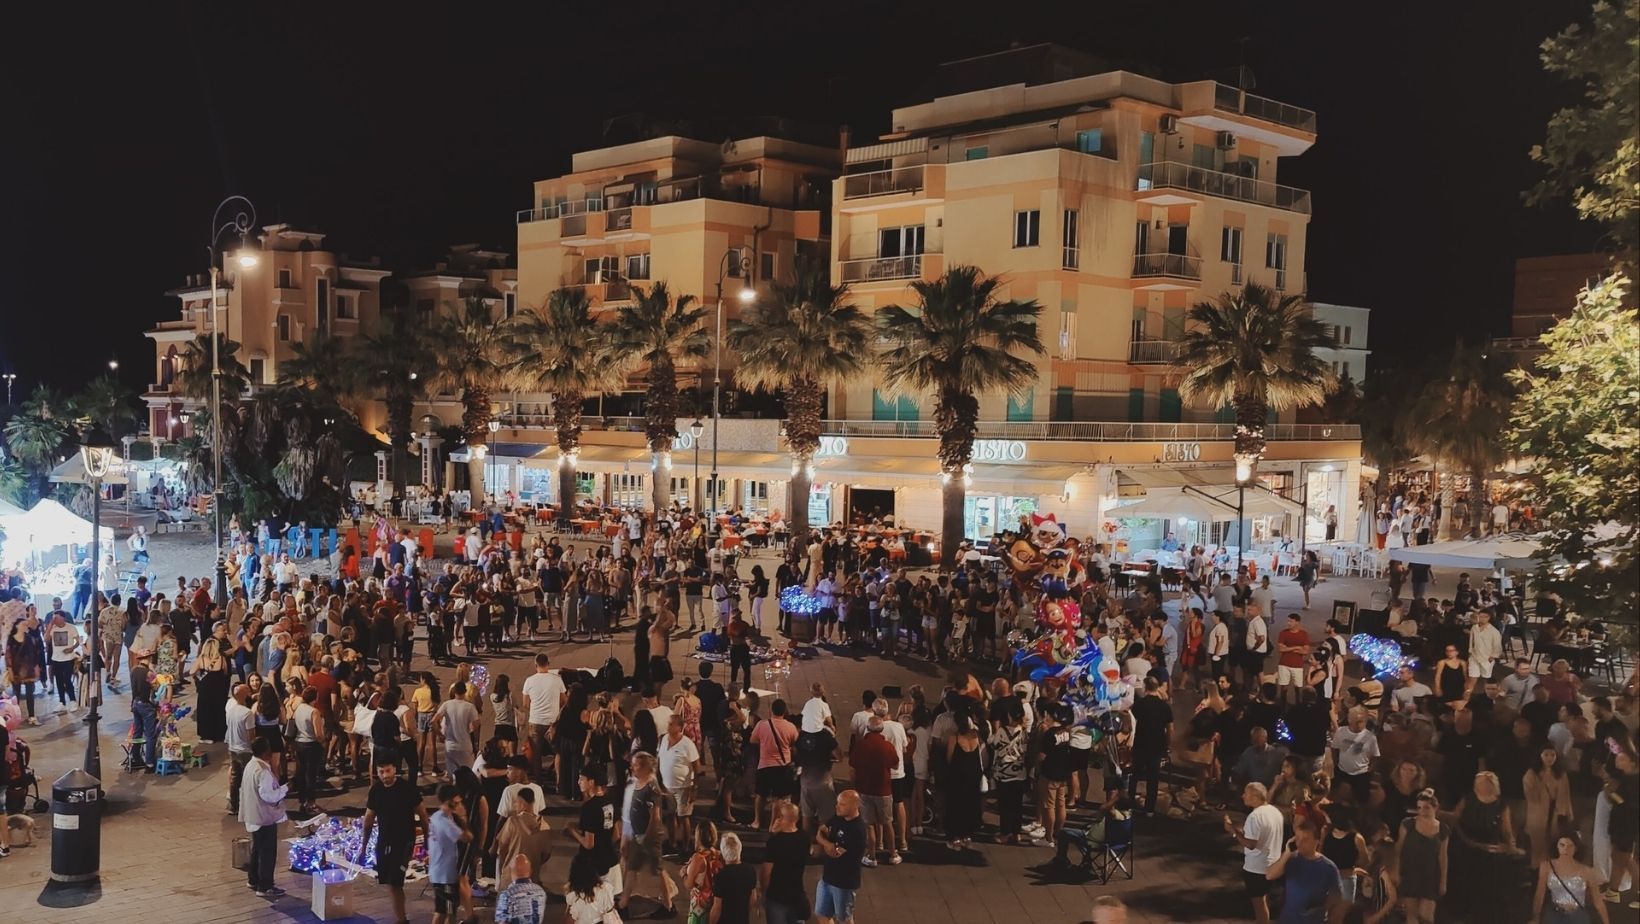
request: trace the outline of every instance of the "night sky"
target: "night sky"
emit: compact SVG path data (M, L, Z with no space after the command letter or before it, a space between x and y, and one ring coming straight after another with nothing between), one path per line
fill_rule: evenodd
M1526 155L1553 109L1576 100L1575 88L1545 78L1536 60L1538 42L1588 11L1588 0L1346 5L1323 3L848 3L676 3L492 5L193 3L122 4L116 14L64 3L40 22L8 21L0 62L10 124L0 137L7 186L0 212L0 371L17 372L20 393L42 380L73 389L118 355L123 378L139 389L152 376L152 350L142 331L176 309L163 292L204 269L211 210L230 191L255 200L262 225L282 221L327 232L337 250L422 266L450 243L477 241L512 251L515 210L530 205L530 182L565 172L572 151L603 144L605 119L641 111L657 119L781 115L826 127L849 123L858 142L885 130L890 106L924 100L935 63L1048 40L1157 70L1170 80L1226 77L1243 62L1255 72L1258 93L1318 111L1320 141L1308 154L1282 162L1280 181L1314 192L1307 267L1312 299L1371 307L1374 360L1444 351L1455 335L1475 340L1506 328L1514 257L1588 250L1597 235L1565 209L1528 209L1519 196L1539 174Z

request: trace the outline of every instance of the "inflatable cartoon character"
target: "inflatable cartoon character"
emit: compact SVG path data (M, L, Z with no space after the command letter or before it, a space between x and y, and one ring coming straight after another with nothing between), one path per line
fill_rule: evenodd
M1002 552L1002 556L1014 573L1016 580L1023 582L1028 581L1040 573L1044 563L1039 550L1025 534L1006 534Z

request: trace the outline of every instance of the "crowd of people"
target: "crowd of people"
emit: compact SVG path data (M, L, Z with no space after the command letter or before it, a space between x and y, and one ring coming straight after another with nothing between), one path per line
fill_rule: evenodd
M11 682L33 720L35 680L47 680L67 709L89 645L101 647L109 690L130 684L134 772L155 769L162 703L191 696L198 739L226 745L231 766L224 805L252 834L248 886L272 898L275 834L288 809L311 816L353 782L367 787L365 826L379 833L375 868L402 921L412 840L421 833L439 920L466 920L487 890L499 920L538 922L550 891L563 894L572 920L596 921L638 899L712 920L745 920L754 900L771 920L849 921L865 868L901 864L917 850L967 851L978 840L1043 851L1041 873L1057 877L1159 813L1189 819L1223 811L1255 916L1303 922L1353 913L1359 918L1511 920L1527 902L1551 921L1601 920L1633 880L1637 793L1635 684L1590 697L1566 665L1501 664L1500 595L1466 591L1421 613L1420 631L1449 642L1432 670L1364 663L1351 654L1343 625L1328 623L1312 638L1299 614L1280 615L1269 577L1188 575L1171 591L1154 578L1123 582L1095 548L1074 591L1090 642L1113 651L1140 688L1126 720L1098 745L1063 682L1014 676L1011 647L1036 622L1036 585L986 556L967 557L951 573L914 574L868 543L836 531L792 543L772 573L740 561L686 512L676 522L631 516L608 542L461 534L452 557L440 562L385 518L371 527L369 570L310 562L305 575L288 549L238 542L227 601L216 603L209 578L179 578L174 591L97 595L95 624L77 628L59 603L43 619L21 598L0 603ZM950 679L937 694L916 685L864 691L856 710L814 683L797 702L752 691L749 645L812 615L819 640L938 661ZM595 672L558 667L541 651L527 676L509 676L500 657L538 651L543 640L605 637L631 630L631 652ZM707 660L691 676L673 677L672 643L709 630L730 639L728 683ZM769 599L796 584L813 593L819 612L791 614ZM547 882L542 867L565 838L575 847L567 882ZM546 816L565 802L579 805L576 822L555 833ZM755 868L739 833L767 838ZM814 859L822 873L812 892L802 877ZM416 660L456 666L441 678Z

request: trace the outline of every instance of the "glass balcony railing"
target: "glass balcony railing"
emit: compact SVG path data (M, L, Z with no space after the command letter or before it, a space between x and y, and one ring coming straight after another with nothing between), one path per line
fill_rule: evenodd
M1162 253L1136 254L1133 265L1132 278L1168 277L1195 280L1201 280L1201 258L1182 254Z
M1311 212L1310 192L1257 179L1208 169L1179 162L1159 162L1140 165L1135 189L1141 192L1154 189L1179 189L1244 202L1254 203L1306 214Z
M843 199L852 199L921 191L924 186L924 167L919 165L848 175L844 176Z

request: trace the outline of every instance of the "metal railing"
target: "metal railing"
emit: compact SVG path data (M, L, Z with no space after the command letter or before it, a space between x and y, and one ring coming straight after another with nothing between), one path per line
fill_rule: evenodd
M841 281L851 283L901 279L912 279L921 277L923 254L914 254L905 256L848 260L840 262Z
M1310 191L1281 185L1272 182L1204 168L1180 162L1165 161L1139 165L1136 190L1163 189L1180 189L1308 214L1311 210Z
M1232 423L1174 423L1144 422L980 421L976 437L986 439L1116 442L1233 442L1236 426ZM937 430L933 420L828 420L823 423L824 435L870 438L936 438ZM1265 438L1272 441L1351 441L1360 439L1360 427L1353 424L1278 424L1265 426Z
M1310 110L1286 104L1267 98L1244 92L1234 87L1218 84L1215 88L1215 108L1245 115L1310 133L1316 133L1316 114Z
M920 191L924 185L924 166L918 165L843 176L843 199L851 199Z
M1136 254L1131 278L1168 277L1201 280L1201 258L1181 254L1162 253Z
M1176 360L1181 346L1177 340L1144 339L1130 342L1130 362L1144 364L1171 363Z
M631 230L633 221L632 208L629 206L605 211L605 233Z

